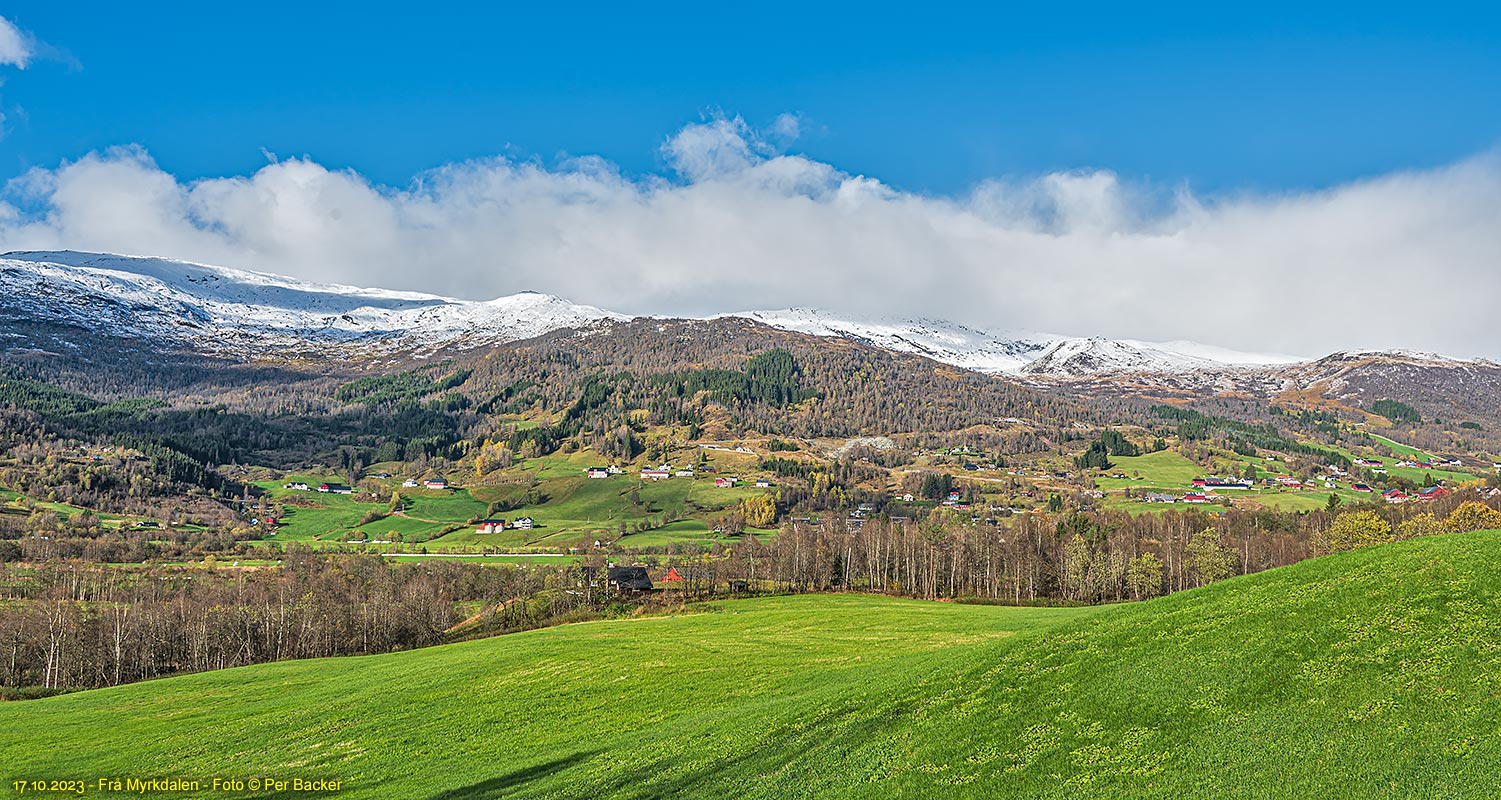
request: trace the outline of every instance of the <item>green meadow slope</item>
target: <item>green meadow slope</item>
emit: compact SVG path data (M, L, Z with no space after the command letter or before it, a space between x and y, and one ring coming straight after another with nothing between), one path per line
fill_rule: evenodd
M24 778L276 776L343 779L342 797L468 798L689 796L755 798L840 797L1493 797L1501 781L1501 532L1428 538L1329 557L1139 604L1087 609L1025 609L929 603L857 595L809 596L726 602L703 614L578 624L408 653L262 665L0 706L0 785Z

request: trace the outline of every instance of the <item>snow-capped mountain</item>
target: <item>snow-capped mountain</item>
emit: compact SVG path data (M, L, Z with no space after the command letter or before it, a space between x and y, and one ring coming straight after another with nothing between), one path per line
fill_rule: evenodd
M631 317L542 294L526 292L489 301L468 301L428 294L313 283L264 273L158 258L56 251L8 253L0 257L0 319L18 328L24 323L54 323L115 337L150 341L154 346L253 358L429 353L444 348L476 348L525 339L563 329L583 329ZM1351 363L1366 371L1371 363L1461 366L1473 363L1406 351L1338 353L1315 361L1284 355L1242 352L1184 341L1162 343L983 330L934 319L858 321L815 309L788 309L715 315L709 318L740 317L783 330L853 340L886 350L919 355L964 369L1041 380L1116 380L1135 375L1144 383L1190 382L1196 385L1283 385L1336 378ZM0 331L0 342L20 336L13 331Z
M863 322L842 319L820 310L795 308L772 311L750 311L719 315L745 317L776 328L819 336L847 338L888 350L925 356L944 363L981 372L1017 372L1035 359L1062 337L1044 335L996 334L949 322L928 319Z
M1111 373L1176 373L1208 370L1245 369L1300 363L1303 359L1294 356L1243 352L1189 342L1156 343L1133 340L1115 340L1093 337L1061 339L1019 370L1023 374L1037 376L1072 377Z
M727 316L743 316L774 327L817 335L854 339L888 350L921 355L959 367L984 372L1017 374L1035 377L1071 377L1122 372L1173 373L1209 369L1242 368L1290 364L1305 360L1294 356L1242 352L1185 341L1158 343L1129 340L1070 337L1040 333L990 332L953 323L929 319L856 322L814 309L787 309L783 310L741 312Z
M603 320L623 320L629 317L530 291L479 303L426 294L304 282L268 274L166 259L59 251L9 253L0 258L0 319L64 323L111 335L228 354L265 355L280 352L296 355L354 346L369 352L416 350L459 344L478 346L523 339L564 328L577 328Z

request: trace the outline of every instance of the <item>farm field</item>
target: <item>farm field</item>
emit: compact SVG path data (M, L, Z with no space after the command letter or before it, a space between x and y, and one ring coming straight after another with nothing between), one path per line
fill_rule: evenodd
M1395 452L1401 455L1415 458L1419 460L1426 460L1430 455L1410 446L1401 444L1384 436L1370 432L1369 437L1385 444Z
M371 540L393 540L398 534L404 544L422 543L445 549L564 547L601 537L612 540L646 520L660 521L664 512L672 511L687 518L629 538L632 545L650 546L680 542L706 544L712 541L710 519L750 497L766 493L747 482L733 488L715 488L712 476L643 482L630 473L606 479L589 479L581 473L598 459L587 453L529 459L508 476L511 482L438 491L421 488L400 488L398 479L392 479L392 487L408 505L403 511L361 525L366 513L387 511L388 504L359 502L354 496L285 489L282 484L299 481L315 487L329 478L299 474L257 483L287 508L274 541L333 546L352 539L355 531ZM488 516L511 520L525 516L536 521L533 529L480 534L468 522ZM747 460L751 457L716 452L717 460ZM496 502L508 510L487 513Z
M490 797L1050 797L1492 797L1501 765L1500 677L1501 593L1501 532L1424 538L1322 558L1137 604L1071 609L1008 608L849 595L820 595L719 602L697 613L578 624L399 654L261 665L0 705L0 779L48 775L217 776L232 762L246 775L340 779L345 797L485 798Z
M1120 473L1126 475L1127 479L1117 479L1106 476L1095 479L1097 487L1106 491L1128 488L1154 489L1189 489L1193 479L1204 475L1203 468L1174 450L1163 450L1140 456L1112 456L1110 460L1114 465L1107 473Z
M1426 478L1430 476L1436 480L1442 480L1452 482L1462 482L1476 479L1475 474L1447 469L1426 469L1418 467L1396 467L1396 460L1384 456L1379 459L1385 463L1388 474L1394 477L1406 478L1421 486ZM1329 449L1354 459L1356 455L1346 448L1329 445L1322 445ZM1404 448L1397 444L1410 455L1416 454L1417 458L1428 458L1427 454L1421 454L1411 448ZM1382 439L1382 437L1372 435L1375 438ZM1394 445L1390 440L1383 440Z
M1127 474L1127 479L1100 477L1095 480L1097 487L1108 492L1128 488L1141 491L1162 491L1177 493L1192 489L1192 479L1206 475L1204 469L1175 451L1165 450L1136 457L1112 457L1113 467L1107 472ZM1332 490L1320 487L1303 491L1290 491L1279 488L1262 488L1251 490L1217 490L1214 495L1228 498L1236 505L1255 504L1286 511L1314 510L1325 507L1332 492L1347 503L1369 500L1373 495L1344 488ZM1102 504L1106 507L1121 509L1133 514L1150 513L1183 506L1176 504L1150 504L1109 494ZM1233 461L1235 468L1227 471L1237 476L1243 475L1247 464L1256 466L1258 479L1276 475L1280 462L1268 462L1262 458L1230 454L1224 457ZM1223 509L1211 504L1198 507L1210 512Z
M703 519L728 509L744 499L767 491L749 486L715 488L710 478L676 478L655 482L643 482L632 476L619 476L608 479L589 479L572 470L566 476L543 480L537 488L546 500L540 504L523 504L494 516L510 520L524 515L533 518L538 527L531 530L514 530L482 535L469 528L444 536L434 544L480 544L500 546L546 545L561 546L596 537L617 538L623 524L628 529L647 518L659 518L668 509L693 517L649 533L628 535L628 543L638 543L637 537L660 533L663 539L703 540L710 528ZM492 497L504 491L501 486L475 489L479 497ZM674 530L695 535L673 537L668 535ZM633 492L640 503L631 502Z
M82 507L69 504L36 499L32 497L31 501L37 509L53 512L62 518L70 518L75 515L87 512L95 515L100 521L101 526L107 528L116 528L121 526L126 519L122 516L108 513L91 511ZM10 506L19 508L24 496L13 490L0 488L0 506Z
M468 554L451 555L437 554L414 555L410 554L393 554L385 556L388 560L399 562L415 562L448 558L458 559L467 564L508 565L518 566L523 565L562 564L574 563L580 560L580 556L556 554L498 554L494 555Z

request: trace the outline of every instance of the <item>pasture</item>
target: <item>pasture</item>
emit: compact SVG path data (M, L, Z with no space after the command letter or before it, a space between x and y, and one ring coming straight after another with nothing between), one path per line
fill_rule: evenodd
M268 664L0 705L0 780L57 775L216 776L226 774L343 780L343 797L491 798L500 797L977 798L1002 797L1493 797L1500 772L1501 608L1501 532L1424 538L1322 558L1137 604L1075 609L1010 608L851 595L817 595L718 602L678 615L583 623L391 655Z

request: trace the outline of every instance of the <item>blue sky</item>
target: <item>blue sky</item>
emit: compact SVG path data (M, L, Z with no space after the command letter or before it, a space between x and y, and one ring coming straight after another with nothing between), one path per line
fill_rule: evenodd
M352 168L383 184L402 185L418 172L444 163L505 152L551 159L560 154L600 154L635 174L663 170L657 147L674 129L716 109L761 125L787 111L806 121L796 150L905 189L951 194L989 177L1092 167L1203 191L1322 186L1397 169L1445 164L1496 145L1501 135L1501 13L1459 6L1339 4L1158 5L1150 11L1103 6L893 4L820 11L816 4L654 4L646 11L623 4L433 4L416 14L408 4L347 4L60 3L10 2L2 13L57 52L6 78L0 98L8 132L0 144L0 178L113 145L140 143L168 171L186 179L244 173L264 163L261 147L284 157L307 155L332 168Z
M814 4L476 5L293 4L48 3L0 7L0 249L72 249L166 256L320 280L482 299L532 289L628 313L692 314L811 305L857 316L938 317L991 329L1202 342L1255 351L1315 355L1339 348L1404 347L1501 358L1494 306L1501 280L1501 10L1448 4L1156 4L1149 8L864 4L835 10Z

